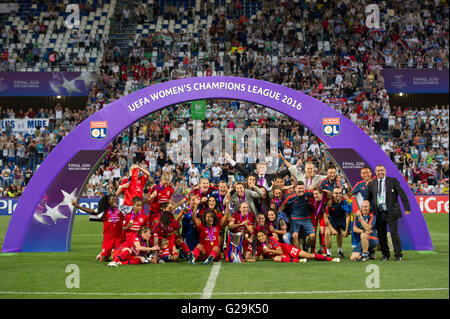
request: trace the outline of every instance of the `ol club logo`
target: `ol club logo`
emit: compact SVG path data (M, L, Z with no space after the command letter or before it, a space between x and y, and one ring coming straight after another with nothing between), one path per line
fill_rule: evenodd
M327 136L332 137L340 134L340 118L323 118L323 132L325 136Z
M107 121L91 121L90 124L90 134L91 138L99 140L101 140L107 137L108 129L107 125Z

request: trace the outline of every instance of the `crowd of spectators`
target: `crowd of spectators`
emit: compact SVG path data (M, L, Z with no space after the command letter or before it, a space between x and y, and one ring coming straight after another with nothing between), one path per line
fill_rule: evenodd
M411 1L391 2L380 10L384 30L371 30L366 27L363 1L341 1L317 2L263 1L261 12L254 17L246 17L239 5L213 7L210 1L202 1L201 14L213 16L210 30L199 25L192 33L157 32L129 37L129 52L107 36L103 39L104 55L85 108L77 110L59 105L54 109L29 110L25 113L0 106L0 119L34 117L50 118L50 126L38 129L33 136L14 135L11 128L4 128L0 137L1 183L4 195L19 195L36 168L56 144L78 124L99 109L123 96L128 81L134 90L163 81L191 76L221 74L261 79L280 84L302 91L330 105L357 124L389 155L416 193L448 193L448 105L431 106L414 109L390 105L380 70L385 67L448 68L448 3L440 1ZM101 195L117 185L132 163L139 163L150 171L154 181L158 181L163 171L171 174L177 194L185 194L203 177L240 180L240 175L221 158L220 162L206 164L174 163L170 132L179 127L192 128L189 104L171 106L147 116L122 133L109 147L111 152L91 178L85 192L87 196ZM278 148L292 164L300 158L313 160L321 173L329 159L320 141L299 123L284 115L264 107L236 101L208 100L204 127L278 127ZM161 13L168 19L178 18L169 10L162 12L160 8L137 4L123 9L131 11L117 18L123 27L133 22L145 23ZM192 18L192 10L181 11L181 17ZM152 64L153 51L157 51L157 63Z

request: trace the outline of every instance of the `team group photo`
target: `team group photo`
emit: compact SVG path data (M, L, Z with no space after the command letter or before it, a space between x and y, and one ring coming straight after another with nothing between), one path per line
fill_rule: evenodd
M23 0L18 2L0 1L0 270L0 299L349 299L448 299L449 128L448 2L439 0L376 1L272 0L81 0Z

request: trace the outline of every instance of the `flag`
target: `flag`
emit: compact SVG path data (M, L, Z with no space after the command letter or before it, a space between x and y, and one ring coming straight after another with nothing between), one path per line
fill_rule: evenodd
M206 118L206 100L197 100L192 102L191 103L191 118L194 120L205 120Z

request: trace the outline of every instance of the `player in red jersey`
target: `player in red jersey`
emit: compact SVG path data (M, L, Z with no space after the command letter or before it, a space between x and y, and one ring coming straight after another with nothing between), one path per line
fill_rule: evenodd
M159 263L163 263L171 261L176 261L178 258L178 253L176 247L174 243L169 241L170 240L166 238L162 238L160 242L160 249L158 253L159 257Z
M143 199L143 192L145 185L150 177L150 173L146 170L137 165L133 164L130 168L130 174L129 178L123 180L121 184L116 193L117 196L124 192L124 199L123 206L126 206L122 209L125 213L129 213L132 209L133 203L133 198L137 196ZM138 174L142 171L142 175Z
M239 207L239 210L233 214L230 221L229 220L228 228L230 232L235 233L241 232L244 236L242 244L243 249L244 253L244 259L251 259L253 252L252 246L251 242L254 237L254 231L255 217L253 213L249 210L249 206L247 202L242 202ZM249 241L249 237L251 240Z
M166 237L169 241L169 245L173 243L176 248L181 248L183 252L187 255L191 252L189 248L184 241L179 232L181 225L179 221L181 213L175 220L173 217L173 205L167 202L162 204L162 212L160 220L155 224L153 231L153 236L154 244L158 245L159 241ZM154 262L156 262L158 258L157 252L154 257ZM172 260L176 261L178 260L178 256Z
M148 242L151 236L151 230L148 226L144 226L139 230L134 239L128 240L121 245L120 250L115 251L113 261L108 264L108 266L113 267L117 267L121 265L126 265L146 263L151 262L144 255L152 251L158 251L160 248L157 246L149 247Z
M133 198L132 203L133 203L132 212L128 213L125 217L123 221L123 226L122 228L125 233L127 239L133 240L141 227L148 224L148 218L142 210L143 204L143 200L137 196Z
M123 213L117 208L118 199L116 195L110 194L102 197L99 202L97 210L87 208L80 206L75 200L71 201L73 206L83 211L92 215L98 215L102 214L103 226L103 239L101 252L97 257L97 259L103 262L108 260L113 250L121 245L125 239L122 228L122 224L124 217Z
M218 190L218 188L210 185L208 178L201 178L197 187L191 190L188 195L176 203L174 208L175 208L187 202L191 193L194 193L198 195L200 199L200 206L204 208L206 208L207 204L207 201L210 196L213 196L213 192Z
M313 193L313 197L309 197L309 202L311 214L311 220L313 224L315 233L317 232L317 228L319 225L320 245L321 249L320 249L319 253L326 252L325 241L325 230L326 226L324 216L325 209L329 200L328 193L323 191L321 187L314 189ZM315 239L311 241L311 253L315 253L316 240Z
M193 213L192 218L193 222L199 233L199 243L193 251L188 255L189 263L194 264L196 259L203 260L205 265L209 265L216 260L220 260L221 256L220 254L221 250L220 245L220 230L228 223L229 215L230 192L229 190L225 197L225 214L220 221L218 217L213 211L208 210L202 215L201 219L197 218Z
M276 262L306 262L306 259L314 259L324 261L340 262L339 258L326 257L320 254L314 254L306 252L292 245L284 243L279 243L276 239L272 237L268 237L262 230L257 233L258 246L256 254L256 258L261 261L264 257L271 258Z
M152 228L160 218L161 214L161 204L167 202L171 200L174 193L174 189L170 183L170 176L166 174L161 175L161 180L160 184L153 186L150 190L148 194L147 199L150 205L149 209L150 211L150 224Z

